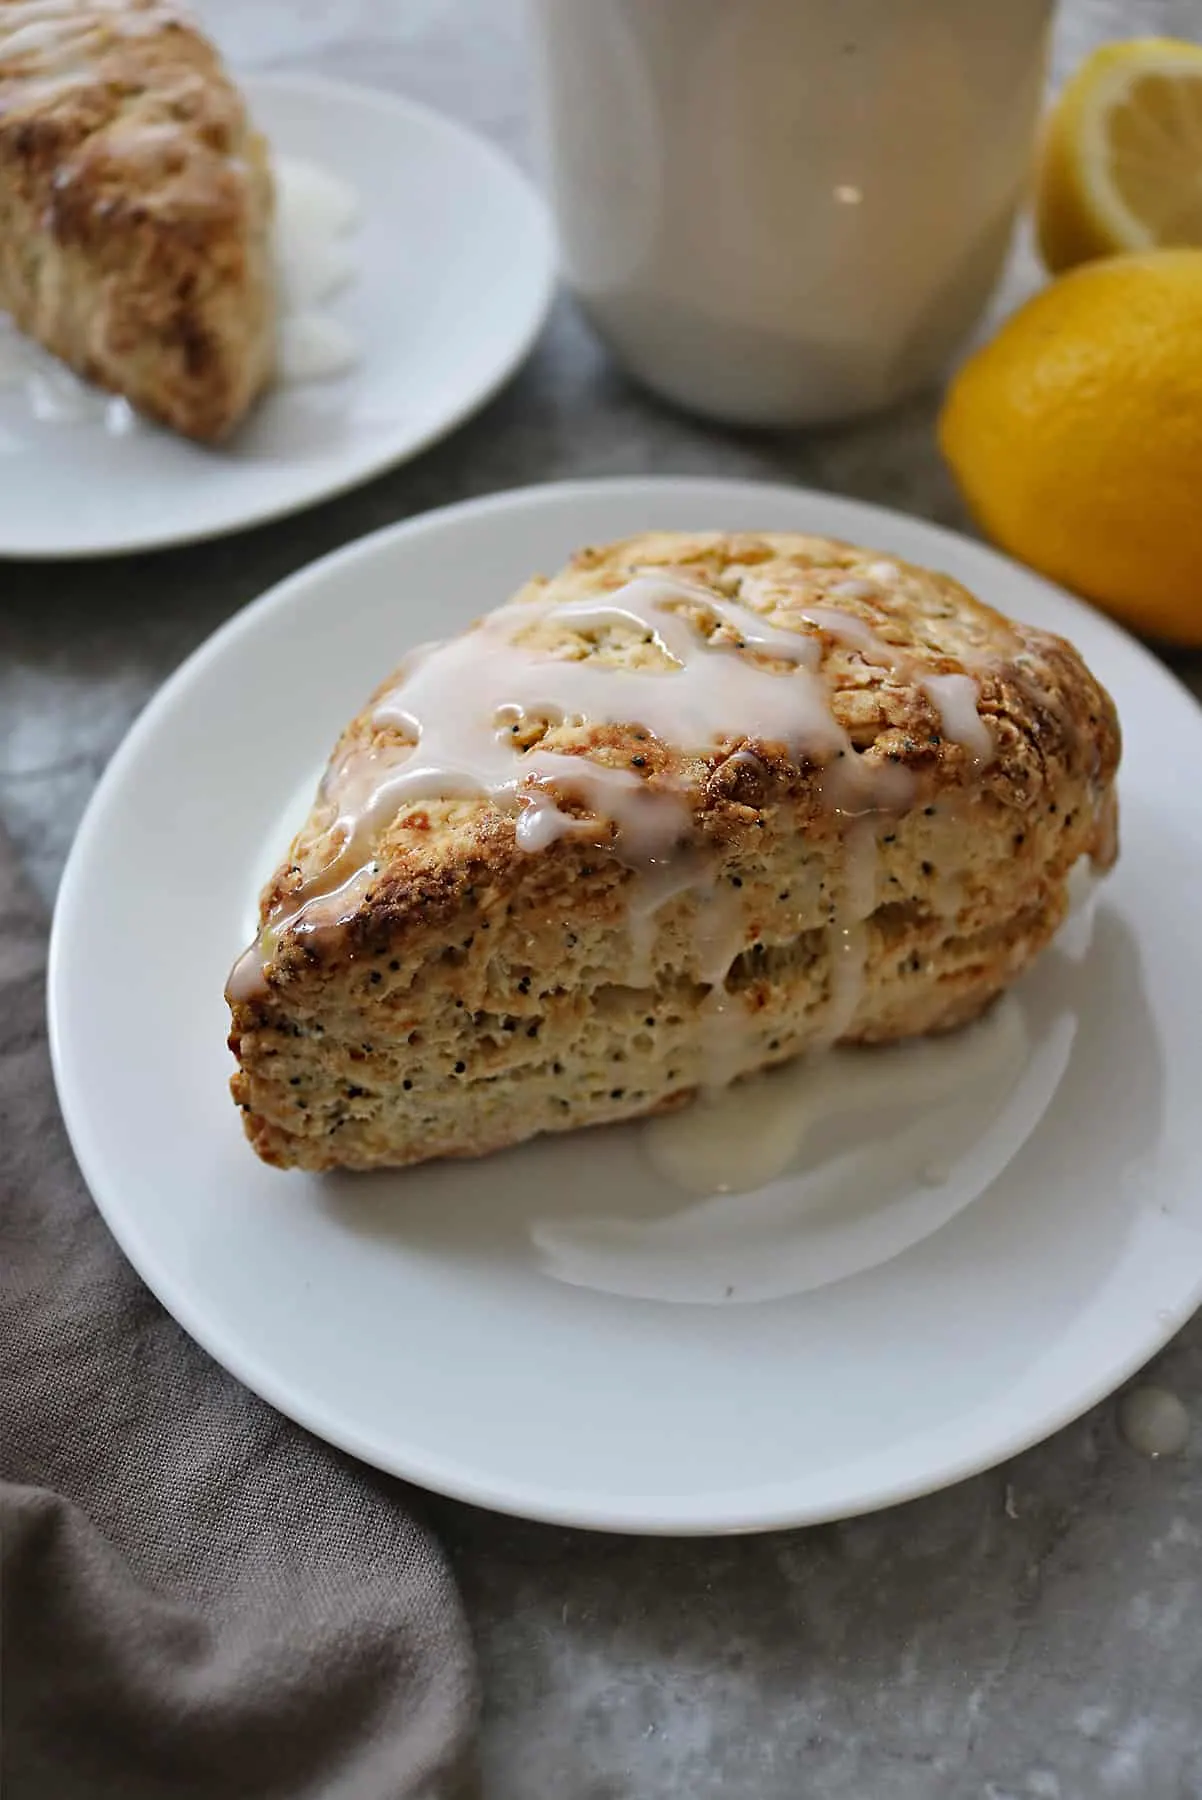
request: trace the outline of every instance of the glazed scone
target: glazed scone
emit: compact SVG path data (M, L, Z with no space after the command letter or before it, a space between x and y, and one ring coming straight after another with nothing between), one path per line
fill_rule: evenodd
M1084 855L1104 869L1113 859L1119 730L1112 702L1067 642L1005 620L946 577L834 541L800 535L651 534L579 554L554 580L537 580L462 637L413 654L344 732L308 820L262 899L262 933L231 974L233 1094L257 1154L278 1167L361 1168L483 1153L537 1134L645 1115L820 1045L881 1042L951 1029L977 1016L1045 947L1066 913L1068 871Z
M213 442L226 436L245 415L273 373L275 316L271 242L272 186L266 150L215 50L179 9L156 0L0 0L0 304L20 327L82 376L125 398L139 411L191 438Z

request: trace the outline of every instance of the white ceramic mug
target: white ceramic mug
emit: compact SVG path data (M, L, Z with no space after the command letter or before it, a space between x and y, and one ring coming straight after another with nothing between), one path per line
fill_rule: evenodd
M975 322L999 273L1024 185L1042 88L1051 0L532 0L542 73L553 192L566 277L602 334L633 373L673 401L730 421L768 426L828 421L881 407L930 380Z

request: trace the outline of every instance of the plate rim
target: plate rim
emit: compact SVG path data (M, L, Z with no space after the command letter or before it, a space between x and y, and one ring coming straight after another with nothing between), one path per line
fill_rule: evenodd
M489 382L398 451L384 449L350 473L306 496L281 500L214 524L177 527L121 538L100 536L64 547L0 539L0 562L67 563L155 553L193 544L209 543L312 511L412 461L451 434L494 399L530 356L546 325L559 288L558 254L549 204L529 175L492 139L432 105L386 88L299 70L235 71L235 79L254 109L256 92L266 89L303 96L307 94L407 117L472 148L526 205L541 242L539 296L525 330L499 361Z
M921 1475L911 1472L838 1509L793 1498L798 1482L725 1490L691 1512L687 1493L630 1495L601 1502L569 1488L524 1493L519 1484L410 1444L387 1448L362 1431L344 1425L258 1359L258 1352L227 1343L220 1326L209 1330L204 1309L142 1243L137 1224L88 1174L93 1161L86 1116L77 1111L69 1064L63 966L73 918L87 901L83 877L127 768L173 708L176 694L262 620L288 608L297 592L426 531L490 513L558 507L597 494L655 500L655 493L756 496L768 511L776 500L804 501L830 509L833 535L847 508L873 532L897 519L933 535L935 542L963 546L1030 582L1038 583L1089 616L1090 625L1189 704L1195 698L1174 673L1137 639L1079 599L984 543L917 515L823 490L737 477L657 474L536 483L438 507L377 529L302 566L232 615L176 668L135 719L101 776L72 843L53 909L46 982L50 1052L57 1094L68 1137L95 1206L134 1269L180 1326L231 1375L288 1418L373 1467L447 1497L512 1516L561 1526L651 1536L713 1536L796 1528L867 1514L929 1494L996 1467L1058 1432L1116 1390L1172 1340L1202 1302L1202 1266L1187 1301L1168 1319L1154 1318L1136 1349L1105 1361L1091 1380L1035 1420L1000 1432L992 1449L934 1459Z

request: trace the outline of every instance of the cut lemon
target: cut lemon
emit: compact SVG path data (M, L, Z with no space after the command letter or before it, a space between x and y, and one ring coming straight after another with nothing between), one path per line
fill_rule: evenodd
M1094 52L1069 80L1048 120L1037 184L1036 212L1039 243L1045 263L1054 273L1099 256L1173 246L1202 246L1202 46L1172 39L1150 38L1113 43Z

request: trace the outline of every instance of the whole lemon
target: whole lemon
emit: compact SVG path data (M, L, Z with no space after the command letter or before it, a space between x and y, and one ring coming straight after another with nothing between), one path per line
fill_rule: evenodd
M1085 264L1046 287L1011 317L989 343L971 357L953 379L940 420L940 445L977 521L1008 552L1094 601L1139 631L1183 644L1202 645L1202 250L1184 249L1110 258Z

